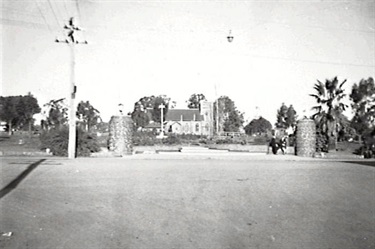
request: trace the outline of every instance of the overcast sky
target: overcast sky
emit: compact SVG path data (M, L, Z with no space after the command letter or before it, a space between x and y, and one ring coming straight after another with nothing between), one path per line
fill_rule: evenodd
M76 83L78 87L77 100L89 100L101 113L105 121L118 112L118 104L122 103L127 111L132 111L134 102L144 96L164 94L177 101L178 107L186 107L185 101L194 93L202 93L213 102L216 96L225 95L229 96L249 121L256 115L261 115L273 123L276 119L276 112L283 102L287 105L293 105L301 118L305 109L308 115L315 101L310 95L317 79L322 81L338 76L341 81L347 78L346 93L350 91L352 85L363 78L374 77L375 69L375 1L243 1L187 0L183 1L67 0L35 0L19 1L3 0L1 22L2 50L1 57L1 95L24 95L31 91L41 106L52 99L68 97L70 78L70 51L68 45L54 42L55 38L65 38L63 26L73 15L84 30L76 35L82 41L87 40L89 45L76 45ZM226 40L230 29L235 39L230 43Z

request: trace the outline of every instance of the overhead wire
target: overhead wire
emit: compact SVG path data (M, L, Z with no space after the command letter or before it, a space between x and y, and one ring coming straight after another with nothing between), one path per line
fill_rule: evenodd
M63 0L63 3L67 18L70 18L71 16L69 11L67 7L66 0Z
M30 27L40 29L46 29L46 26L43 24L31 22L19 20L10 19L4 18L0 18L1 23L4 24L13 25L17 26Z
M77 11L79 22L79 24L83 25L82 17L79 3L79 0L75 0ZM86 39L84 30L80 30L82 31L82 34L85 41Z
M60 23L56 14L55 10L54 10L50 1L51 0L47 0L47 1L52 12L56 22L59 27L62 27L62 25L60 25Z
M48 29L53 35L53 32L48 22L47 21L47 20L39 5L37 1L35 0L35 3L39 11L39 12L48 28Z

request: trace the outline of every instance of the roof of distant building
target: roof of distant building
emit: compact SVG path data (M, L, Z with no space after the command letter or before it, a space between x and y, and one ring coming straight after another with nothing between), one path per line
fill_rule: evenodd
M195 121L203 121L203 115L201 115L199 109L169 109L166 115L166 121L181 121L181 116L183 121L194 121L194 114L195 116Z

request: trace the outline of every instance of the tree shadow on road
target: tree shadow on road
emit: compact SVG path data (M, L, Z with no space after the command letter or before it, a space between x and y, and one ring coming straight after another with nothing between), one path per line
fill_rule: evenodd
M0 199L7 195L8 194L18 186L22 181L22 180L26 178L28 174L29 174L38 166L44 161L47 159L42 159L28 166L26 170L25 170L19 175L11 182L6 186L0 190Z
M345 163L349 163L362 165L366 166L375 167L375 161L342 161Z

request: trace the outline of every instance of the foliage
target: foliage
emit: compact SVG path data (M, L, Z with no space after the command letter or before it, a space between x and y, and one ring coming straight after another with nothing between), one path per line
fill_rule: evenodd
M155 98L153 107L152 116L152 120L155 122L160 123L165 121L165 118L168 111L169 107L168 105L169 101L167 98L160 96L159 96ZM162 109L163 113L163 119L161 122L161 110L160 106L164 104L164 108Z
M164 144L173 145L177 144L181 144L181 140L178 135L172 134L170 135L168 135L168 137L163 139L162 142Z
M321 133L322 136L326 136L329 149L336 149L337 137L337 125L343 122L342 117L343 117L342 112L346 109L347 105L342 102L342 101L345 96L343 86L345 84L346 80L339 84L337 77L336 77L331 80L326 80L324 84L319 81L314 86L315 91L316 89L316 94L309 94L316 99L318 105L311 108L317 112L311 117L315 120L317 127L317 131Z
M89 131L99 123L101 119L100 116L100 112L92 106L89 102L90 101L83 102L85 101L81 101L78 105L76 115L81 126L84 130Z
M97 129L96 128L97 132L104 133L108 133L109 131L109 124L108 122L104 122L102 121L100 122L96 125Z
M68 156L69 131L68 127L64 126L60 129L55 128L45 131L40 135L41 145L41 149L49 148L54 155L59 156ZM91 153L100 151L100 148L97 142L97 139L95 135L84 131L78 128L77 133L77 156L90 156Z
M137 101L134 105L134 109L131 115L136 129L140 127L145 127L151 120L155 122L160 122L161 117L160 104L164 104L165 108L164 107L163 112L164 120L167 113L168 109L175 106L175 102L165 95L156 96L152 95L153 96L143 97Z
M265 133L271 130L272 130L272 126L270 122L262 117L259 117L259 119L254 119L248 124L244 127L246 134L250 135L262 133Z
M363 145L356 151L356 155L357 154L364 156L364 158L375 158L375 128L368 130L362 135Z
M219 133L223 131L228 132L238 132L240 127L242 127L244 120L243 113L239 112L236 107L234 101L232 101L229 97L225 96L221 96L214 104L214 119L216 123L218 119L219 127ZM215 129L217 129L216 126Z
M206 99L205 95L203 94L192 94L188 100L187 102L188 104L188 108L191 109L196 109L200 108L200 103L201 101L205 101Z
M297 113L294 108L293 105L291 105L288 107L286 120L287 128L292 127L294 129L296 127L297 121Z
M28 95L22 96L16 96L0 97L0 119L6 121L9 127L9 132L11 132L13 128L20 129L28 127L31 135L31 129L33 122L33 115L40 112L41 110L35 97L29 93Z
M358 85L356 84L353 85L351 93L349 96L352 102L351 106L355 114L352 120L351 126L359 133L357 134L363 134L367 130L375 126L375 86L373 78L369 77L366 81L365 79L361 79Z
M137 146L150 146L155 145L160 143L160 139L157 139L155 135L150 131L151 132L139 131L134 131L133 134L132 140L134 145Z
M206 136L197 135L189 134L169 134L167 138L161 139L156 138L156 135L151 132L140 131L136 131L134 132L133 133L133 141L134 145L139 146L148 146L164 144L170 144L168 145L177 144L192 144L207 143L207 139Z
M328 144L327 137L326 135L321 133L322 132L317 132L316 135L316 152L328 152Z
M47 112L48 114L47 119L43 126L46 126L42 128L45 128L50 129L50 128L54 129L58 129L60 128L68 122L68 110L67 106L64 102L64 98L59 99L55 100L51 100L43 106L47 108Z
M276 125L275 123L276 128L281 128L286 129L288 128L287 121L286 122L287 118L288 107L284 104L286 103L282 103L282 104L278 111L277 112L277 120Z

